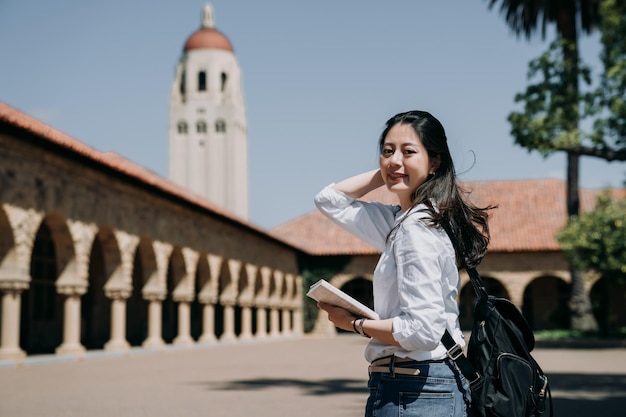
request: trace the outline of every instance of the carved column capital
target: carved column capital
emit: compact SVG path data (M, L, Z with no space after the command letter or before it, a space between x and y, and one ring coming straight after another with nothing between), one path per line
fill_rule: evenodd
M155 301L159 301L159 302L163 301L166 297L166 296L165 292L144 292L142 295L144 300L151 302Z
M61 285L57 285L57 293L67 296L80 296L84 295L87 291L87 286L85 285L63 284L59 284Z
M251 264L245 264L246 276L247 279L243 288L239 296L239 304L244 307L250 307L253 305L254 299L255 284L257 272L259 269L257 265Z
M255 303L258 307L263 308L269 306L269 294L271 283L272 269L266 266L262 266L260 269L261 281L261 288L257 293L255 297Z
M13 268L18 277L24 277L26 281L30 281L29 273L32 250L36 234L43 218L43 213L30 209L26 209L7 203L1 204L7 216L8 221L12 229L15 251L13 262Z
M195 298L193 294L173 294L173 300L176 302L185 302L189 303L193 302L194 298Z
M168 243L159 241L153 241L152 245L155 256L156 264L156 271L154 275L144 286L142 292L145 299L150 300L161 300L165 299L166 293L166 284L168 261L173 249L172 245Z
M78 281L87 283L89 271L89 261L91 249L98 229L96 225L92 223L86 223L79 221L68 219L66 222L74 244L74 253L76 261L76 272Z
M195 276L199 257L199 253L192 249L187 247L183 247L181 251L185 262L186 271L189 276L193 278Z
M21 280L15 279L17 280L2 279L4 280L0 280L0 291L7 292L13 291L14 292L20 293L25 290L29 288L30 285L28 281Z
M168 260L173 250L173 245L165 242L157 241L153 241L152 244L155 255L159 276L165 277L167 272L167 268Z
M108 289L105 288L104 292L105 292L106 297L112 300L120 300L120 299L124 300L128 299L131 295L131 290L129 289L114 288Z
M292 306L293 302L293 296L294 276L290 273L286 273L284 279L284 289L282 293L285 295L281 299L281 303L283 306L288 308Z
M216 304L218 299L217 293L204 292L199 294L198 295L198 299L201 304Z
M275 287L274 292L270 296L270 301L272 305L277 305L280 301L282 293L284 282L284 272L279 270L275 270L273 276Z
M220 302L225 306L231 306L235 305L238 295L238 282L242 265L242 263L240 260L232 259L228 259L227 263L229 272L230 278L227 284L223 289L222 293L219 296Z

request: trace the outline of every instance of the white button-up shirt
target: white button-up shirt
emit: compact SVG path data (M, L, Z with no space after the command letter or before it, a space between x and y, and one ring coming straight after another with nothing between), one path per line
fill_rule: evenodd
M373 283L374 309L382 319L393 319L393 337L402 347L387 345L375 339L370 340L364 355L368 361L394 354L399 357L409 357L416 360L443 359L446 355L446 347L440 342L446 327L457 343L465 345L458 321L459 309L456 300L460 283L454 249L446 231L429 224L426 206L422 205L413 208L407 213L402 213L399 206L357 200L335 189L331 185L323 189L315 198L317 208L339 226L383 252L375 269ZM389 233L400 221L400 225L388 239Z

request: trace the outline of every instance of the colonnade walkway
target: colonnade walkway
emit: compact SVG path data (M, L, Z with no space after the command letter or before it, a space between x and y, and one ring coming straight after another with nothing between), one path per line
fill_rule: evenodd
M159 350L134 349L124 355L92 350L82 360L54 355L28 358L22 367L0 363L0 417L134 417L223 417L242 416L269 417L322 416L329 417L362 416L367 393L367 365L362 355L366 340L354 335L340 335L331 339L307 336L297 339L225 343L208 347L170 348ZM535 350L535 356L550 377L556 416L594 417L623 415L626 405L626 349L544 349Z

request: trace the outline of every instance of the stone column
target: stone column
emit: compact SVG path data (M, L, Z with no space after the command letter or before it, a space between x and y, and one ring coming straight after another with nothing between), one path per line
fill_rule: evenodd
M65 295L64 306L63 341L62 345L56 349L56 354L67 354L81 356L85 353L85 347L80 343L81 313L81 297L86 292L86 288L82 286L58 286L58 292Z
M187 298L178 298L175 302L178 302L178 334L173 341L173 345L184 346L190 346L194 344L193 338L191 337L190 322L190 318L191 314L190 309L190 302L192 301Z
M2 309L2 321L1 326L2 332L0 336L0 359L8 359L20 361L26 356L25 352L19 346L21 306L21 294L23 290L27 288L27 284L23 282L17 282L12 284L4 280L0 286L2 293L1 305Z
M293 334L298 337L303 335L304 332L303 327L302 304L303 303L302 282L302 277L296 275L294 284L295 286L295 296L293 300Z
M194 289L195 279L199 254L195 251L185 246L182 250L185 266L185 276L174 290L173 297L174 301L178 303L178 334L173 341L173 345L184 346L190 346L194 344L194 340L191 336L191 311L190 304L195 298Z
M246 303L242 305L242 324L241 333L238 339L245 340L249 340L253 338L252 331L252 315L251 304Z
M292 301L294 279L292 274L285 274L285 291L282 291L285 295L281 302L282 306L282 323L283 325L281 334L284 336L290 336L292 332L292 319L291 315Z
M220 340L225 341L234 341L237 337L235 333L235 319L234 308L237 299L238 285L242 263L239 260L229 259L228 264L230 275L230 280L228 284L220 295L220 300L224 308L224 332L222 335Z
M255 297L255 304L257 308L257 327L256 338L262 339L268 337L267 328L267 308L269 305L269 294L272 272L270 268L266 266L260 267L261 281L261 288Z
M280 304L283 285L283 280L284 276L283 272L279 271L274 271L274 275L275 289L274 294L271 294L270 299L270 337L280 337L280 313L278 309Z
M210 280L203 289L199 289L198 299L203 305L203 332L198 342L204 344L211 344L216 343L217 339L215 335L215 305L218 300L218 281L223 259L221 256L210 254L206 256L210 273Z
M258 339L264 339L268 337L267 330L267 314L266 305L262 303L257 303L257 331L255 337Z
M149 302L148 309L148 335L142 346L146 348L160 348L164 346L164 341L162 337L162 302L166 296L166 281L168 260L171 254L173 247L171 244L159 241L153 241L152 246L154 251L156 263L156 271L149 277L142 290L143 298Z
M111 338L104 346L105 350L124 352L130 350L130 345L126 339L127 301L133 291L132 284L132 278L134 259L135 254L139 241L139 237L128 233L124 231L115 229L114 233L117 244L120 251L121 263L111 277L105 284L104 288L105 294L111 301Z
M64 295L63 342L55 351L59 354L68 354L82 356L86 349L80 344L81 318L81 296L85 294L88 286L88 274L90 258L90 253L97 230L97 225L90 223L85 223L81 221L65 220L73 242L73 257L58 277L55 285L59 294Z
M165 344L162 338L162 303L163 297L155 294L153 295L149 295L145 298L149 300L148 313L148 334L146 339L143 343L142 346L146 348L161 348Z
M198 341L199 343L206 344L212 344L216 343L217 339L215 335L214 321L215 319L215 307L214 305L215 301L203 303L203 331L201 336Z
M251 309L253 304L255 284L255 280L258 269L257 265L247 264L245 266L247 281L245 286L239 296L239 303L242 308L242 331L239 338L243 340L248 340L253 338L252 329L252 311Z
M269 336L272 337L276 337L280 336L280 320L279 311L276 305L271 305L270 308L270 331Z
M19 362L27 355L20 347L21 301L21 293L29 287L31 279L29 274L31 257L35 236L43 218L43 214L34 210L20 207L7 203L2 203L0 209L5 212L12 231L13 247L3 254L3 258L0 267L1 318L0 351L0 359L12 359ZM12 238L6 235L7 240Z
M283 325L281 333L284 336L290 336L292 332L291 329L292 324L291 323L291 313L290 306L288 305L284 305L282 309L282 323Z
M104 350L111 351L125 352L130 349L130 345L126 339L126 301L130 295L130 291L105 291L106 296L111 299L111 338L104 346Z
M235 322L234 305L229 303L224 305L224 331L219 340L227 342L236 340L235 328L234 326Z

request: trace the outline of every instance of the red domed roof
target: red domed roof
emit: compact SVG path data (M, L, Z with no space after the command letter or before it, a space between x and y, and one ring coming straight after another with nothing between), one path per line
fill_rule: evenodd
M187 40L184 47L185 52L196 49L221 49L233 52L233 49L229 40L219 31L213 28L203 27L191 35Z

